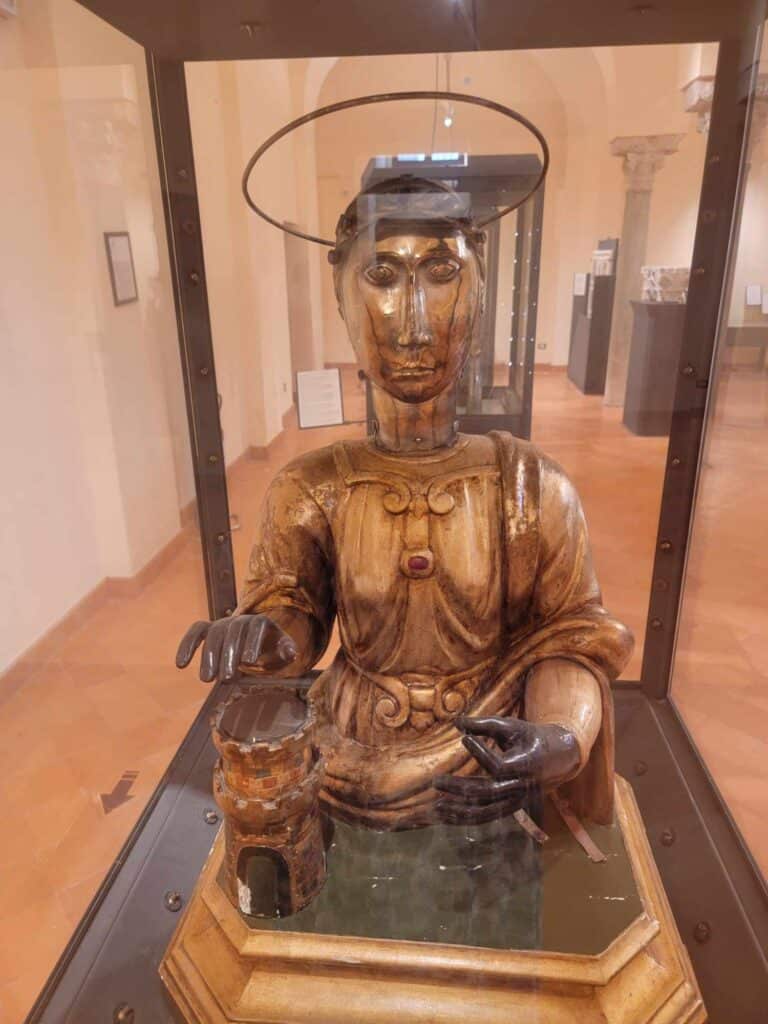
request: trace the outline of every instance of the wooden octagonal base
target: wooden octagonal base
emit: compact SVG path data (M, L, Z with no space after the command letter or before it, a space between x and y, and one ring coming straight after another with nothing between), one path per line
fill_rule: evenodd
M218 838L188 908L170 944L160 968L162 978L189 1024L227 1024L232 1021L259 1024L412 1024L511 1024L703 1024L706 1014L685 948L676 929L629 784L617 777L617 815L644 911L600 956L585 956L539 951L511 951L440 944L249 929L228 901L216 881L223 853L222 835Z

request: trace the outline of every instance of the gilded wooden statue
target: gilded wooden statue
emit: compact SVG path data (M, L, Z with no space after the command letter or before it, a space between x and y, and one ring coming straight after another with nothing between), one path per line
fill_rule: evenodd
M341 644L332 666L320 675L309 694L319 723L326 768L321 800L332 816L382 829L404 829L445 820L474 820L518 808L531 788L563 788L577 814L606 823L612 816L614 735L610 685L631 652L631 635L602 606L579 497L562 469L533 445L502 432L473 436L456 432L456 385L475 343L484 297L483 238L452 191L433 180L393 178L359 195L339 220L331 260L339 309L362 371L370 383L375 419L373 437L340 442L299 457L279 472L269 490L241 601L231 618L193 625L180 645L178 664L185 667L202 642L201 679L231 679L238 673L290 676L303 674L322 657L337 619Z

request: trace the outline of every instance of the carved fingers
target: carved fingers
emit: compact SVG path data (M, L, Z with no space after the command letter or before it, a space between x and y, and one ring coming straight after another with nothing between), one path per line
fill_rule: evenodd
M531 786L531 779L513 778L504 780L475 777L466 777L447 775L441 775L434 778L434 784L437 789L456 797L460 797L465 805L480 806L507 800L514 796L519 796L519 803L523 803Z
M189 665L198 647L203 644L200 665L200 678L206 683L214 680L229 681L235 678L241 665L247 668L275 671L288 665L295 659L297 651L294 642L275 622L263 615L246 614L211 622L197 621L186 632L179 646L176 657L176 666L183 669Z

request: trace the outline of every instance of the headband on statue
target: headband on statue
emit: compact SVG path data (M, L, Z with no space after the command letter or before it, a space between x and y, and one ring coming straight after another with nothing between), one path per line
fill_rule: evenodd
M536 140L541 149L541 165L533 184L515 201L476 221L472 220L470 203L466 195L435 183L434 191L426 192L422 189L411 190L406 186L399 191L377 192L376 187L362 193L357 200L362 222L374 219L447 221L466 224L470 230L481 232L484 227L519 208L538 190L546 176L550 161L549 150L545 137L535 125L520 113L494 101L466 94L444 91L409 91L371 95L339 102L319 108L288 123L268 138L249 159L242 176L242 190L248 206L264 220L288 234L335 249L338 241L316 236L284 223L272 216L254 201L249 188L251 175L257 163L275 144L291 132L322 117L352 108L403 100L429 100L471 104L493 111L523 126Z

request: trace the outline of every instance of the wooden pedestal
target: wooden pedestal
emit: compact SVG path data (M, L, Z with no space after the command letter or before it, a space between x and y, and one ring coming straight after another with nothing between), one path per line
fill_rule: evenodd
M520 952L438 944L249 929L218 886L217 877L224 852L220 833L186 912L161 963L160 975L189 1024L228 1024L236 1021L258 1024L390 1024L395 1020L404 1024L512 1024L702 1024L707 1018L690 964L668 906L630 787L617 777L617 815L644 911L601 955L587 956L539 951Z

